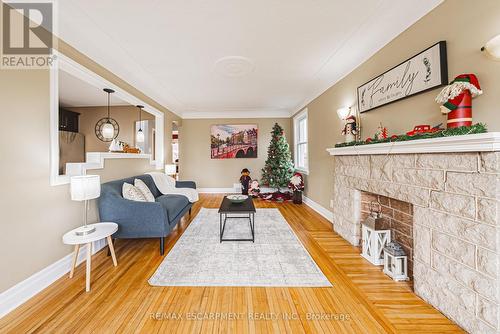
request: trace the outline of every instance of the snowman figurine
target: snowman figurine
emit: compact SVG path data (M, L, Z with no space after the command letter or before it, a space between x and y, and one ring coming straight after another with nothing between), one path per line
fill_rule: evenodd
M357 125L355 116L350 116L346 118L346 122L343 131L342 129L342 134L345 135L345 142L347 143L352 142L356 140L356 136L358 132L357 129Z

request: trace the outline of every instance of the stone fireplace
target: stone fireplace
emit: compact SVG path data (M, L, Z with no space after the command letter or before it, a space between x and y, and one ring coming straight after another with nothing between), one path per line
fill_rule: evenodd
M409 144L408 154L404 154L406 143L398 143L398 149L391 148L383 150L380 146L393 144L378 144L352 148L329 149L330 154L335 155L333 224L334 230L351 243L358 246L360 241L360 222L365 218L368 211L367 203L374 199L383 204L383 213L389 227L395 230L395 239L404 245L411 261L415 293L432 305L467 331L473 333L500 333L499 305L500 295L499 273L500 259L500 223L498 219L498 211L500 164L500 154L493 145L485 146L489 152L482 152L476 140L469 150L478 151L454 153L453 149L465 151L468 143L453 145L448 143L441 153L422 153L431 149L436 152L437 140L430 140L418 150L413 148L420 139ZM490 135L491 134L466 136L471 137ZM440 138L449 142L451 138Z

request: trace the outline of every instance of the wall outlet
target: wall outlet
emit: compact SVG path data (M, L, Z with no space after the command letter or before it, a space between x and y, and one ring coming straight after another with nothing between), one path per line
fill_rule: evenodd
M330 201L330 208L333 208L334 206L334 202L332 198Z

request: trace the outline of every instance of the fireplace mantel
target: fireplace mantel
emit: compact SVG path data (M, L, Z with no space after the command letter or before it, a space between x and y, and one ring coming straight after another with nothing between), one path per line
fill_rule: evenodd
M334 148L327 148L328 153L334 156L357 155L403 154L408 153L441 153L464 152L487 152L500 151L500 132L491 132L487 133L477 134L445 137L429 139L424 139L396 142L372 144Z

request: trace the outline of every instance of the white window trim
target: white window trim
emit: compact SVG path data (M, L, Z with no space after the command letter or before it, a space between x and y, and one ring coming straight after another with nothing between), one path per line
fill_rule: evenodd
M307 119L307 147L308 149L309 137L309 128L308 113L308 109L306 108L299 113L293 117L294 144L294 166L296 170L303 173L304 174L308 175L309 173L309 155L308 153L306 164L307 164L307 168L299 167L297 166L298 148L298 129L299 121L305 118ZM309 153L309 148L308 151Z
M160 170L164 168L164 113L139 99L120 88L83 66L61 53L54 50L55 64L50 70L50 182L51 186L56 186L70 183L70 177L66 175L59 175L59 92L58 71L62 70L98 88L108 87L116 91L115 96L132 105L144 105L147 112L155 116L156 134L155 160L151 162L155 167L155 169Z

